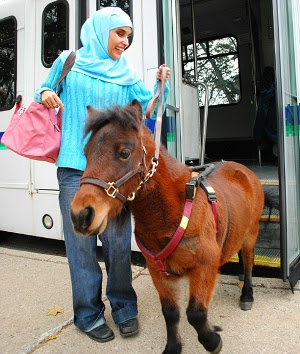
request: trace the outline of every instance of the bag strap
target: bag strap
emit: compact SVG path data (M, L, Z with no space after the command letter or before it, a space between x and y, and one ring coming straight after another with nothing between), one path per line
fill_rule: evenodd
M69 72L73 66L75 61L76 54L73 50L69 55L64 64L62 72L53 89L57 86L59 86L65 77Z

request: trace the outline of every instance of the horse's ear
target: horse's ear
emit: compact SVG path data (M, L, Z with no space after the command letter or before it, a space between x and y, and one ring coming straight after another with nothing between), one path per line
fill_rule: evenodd
M92 117L99 114L99 111L95 109L91 106L88 105L86 108L87 108L88 116L91 117Z
M133 110L138 121L140 123L142 122L143 114L142 108L138 100L134 99L131 103L128 104L129 108Z

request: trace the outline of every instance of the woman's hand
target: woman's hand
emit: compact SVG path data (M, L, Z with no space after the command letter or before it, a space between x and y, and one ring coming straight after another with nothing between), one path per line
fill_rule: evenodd
M45 90L47 91L43 91L41 95L41 100L44 105L48 108L59 108L63 113L64 109L64 106L57 94L51 91Z
M170 69L168 66L167 68L165 64L162 64L158 69L157 75L157 79L160 80L162 79L162 72L163 68L166 68L166 81L167 81L170 75Z

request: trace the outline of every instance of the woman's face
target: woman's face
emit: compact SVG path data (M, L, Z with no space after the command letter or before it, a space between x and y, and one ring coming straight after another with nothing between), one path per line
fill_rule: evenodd
M108 53L111 58L116 60L120 59L121 56L124 51L128 46L129 45L129 41L128 37L130 36L132 31L130 27L119 27L121 28L117 28L110 30L108 42Z

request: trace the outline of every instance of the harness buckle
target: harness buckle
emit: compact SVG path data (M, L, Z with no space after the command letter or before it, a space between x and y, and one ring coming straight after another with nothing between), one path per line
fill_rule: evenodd
M207 197L210 202L216 202L217 200L217 198L215 194L208 194Z
M188 199L193 200L196 192L196 182L194 180L190 180L187 184L186 182L186 199Z
M116 194L118 193L118 188L117 188L114 186L115 182L108 182L107 185L108 183L108 188L105 188L105 190L108 196L113 197L111 198L116 198Z
M215 191L211 185L209 183L202 179L200 182L201 187L203 188L206 193L207 197L210 202L217 201L217 199Z

